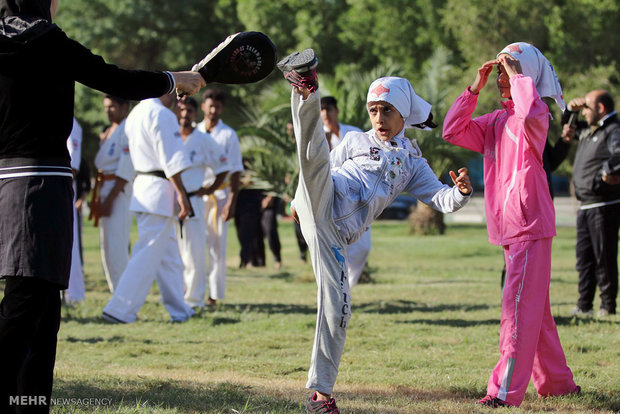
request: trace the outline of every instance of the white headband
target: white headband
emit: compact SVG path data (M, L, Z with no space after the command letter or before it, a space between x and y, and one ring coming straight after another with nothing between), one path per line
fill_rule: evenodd
M370 85L367 96L367 104L370 102L383 101L387 102L394 106L399 112L405 121L405 128L411 128L415 125L423 123L428 119L432 106L416 94L410 82L406 79L398 77L384 77L376 80ZM424 127L426 130L431 128Z
M564 112L566 107L561 86L552 65L544 55L535 47L529 43L521 42L517 42L509 45L499 52L497 56L501 54L508 54L519 61L524 75L532 78L536 88L540 97L552 97Z

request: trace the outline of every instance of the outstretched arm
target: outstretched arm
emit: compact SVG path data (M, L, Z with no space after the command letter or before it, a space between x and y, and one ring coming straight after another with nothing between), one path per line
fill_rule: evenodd
M455 184L454 188L442 183L437 177L424 158L420 158L410 182L405 191L436 210L446 213L450 213L458 210L468 203L472 190L471 181L467 173L467 168L460 168L458 177L452 170L450 174Z

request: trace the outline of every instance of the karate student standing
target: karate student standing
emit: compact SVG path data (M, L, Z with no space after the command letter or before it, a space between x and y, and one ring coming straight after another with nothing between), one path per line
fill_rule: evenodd
M320 117L319 95L315 67L318 62L312 49L300 53L294 53L281 61L278 66L294 87L291 96L291 107L300 167L299 180L294 203L303 234L308 246L317 284L317 323L310 367L306 387L315 391L306 404L306 410L315 413L339 413L332 394L337 375L351 313L351 300L347 269L347 245L356 242L367 228L401 192L408 192L425 203L445 213L456 211L467 203L472 189L465 168L459 170L460 176L450 173L457 186L452 188L440 182L417 147L404 134L406 128L424 129L437 126L432 123L431 105L416 95L408 80L394 77L379 78L370 85L367 97L367 109L373 128L367 132L352 132L330 153Z
M111 124L101 135L100 146L94 161L97 169L97 175L91 203L91 213L89 218L94 218L96 227L98 220L100 225L100 251L105 275L111 292L113 293L129 260L129 250L131 222L131 214L129 207L132 192L131 183L135 174L129 151L128 139L125 130L125 120L129 112L129 101L109 95L105 95L103 102L106 113Z
M204 114L204 119L196 127L202 132L208 132L223 149L229 168L229 180L221 185L213 194L205 197L206 230L209 259L208 269L209 275L209 297L207 303L214 306L217 301L225 298L226 280L226 248L229 220L235 217L235 211L238 193L240 188L240 176L243 170L242 156L238 137L235 131L221 120L221 116L224 110L226 101L226 94L222 91L215 89L206 89L204 93L201 108ZM208 171L204 185L209 186L214 182L215 176Z
M201 132L193 126L198 110L198 104L193 98L187 97L176 103L175 111L179 121L185 152L192 166L182 172L181 177L188 194L195 215L182 222L176 222L175 226L179 250L184 267L183 276L185 287L185 301L189 306L201 308L205 306L205 300L207 276L207 268L206 261L207 239L205 231L205 205L201 196L209 196L225 181L228 170L228 165L222 149L209 134ZM216 177L212 184L206 188L202 186L207 168Z
M154 278L158 283L164 305L171 316L171 322L182 322L193 316L193 310L183 301L183 269L174 232L175 198L180 208L179 219L184 220L190 213L191 207L181 180L181 172L191 166L185 154L177 120L173 112L168 107L176 100L173 93L161 97L141 101L127 117L126 128L132 162L137 174L134 182L130 210L135 213L138 227L139 239L133 247L131 259L121 277L113 297L103 309L103 318L114 323L133 323L149 292Z
M549 109L540 97L552 97L565 110L561 87L551 64L538 49L527 43L520 42L509 45L498 54L497 58L486 62L479 68L475 81L453 104L444 120L443 138L448 142L484 154L485 204L489 242L503 246L506 266L506 280L503 292L500 331L500 358L488 381L487 396L477 403L491 407L520 405L531 378L540 396L555 396L579 392L565 358L550 307L549 292L552 238L556 235L555 224L555 213L542 160L549 124ZM497 84L501 97L509 100L502 103L503 109L472 119L476 107L479 91L485 86L492 71L497 66Z
M80 168L81 158L82 136L82 128L74 117L73 119L73 125L71 133L67 141L67 147L71 161L71 168L73 172L73 234L70 275L68 287L63 296L65 303L69 304L83 302L85 299L85 289L82 264L80 255L79 244L79 238L78 215L75 207L75 203L77 199L77 191L75 179Z

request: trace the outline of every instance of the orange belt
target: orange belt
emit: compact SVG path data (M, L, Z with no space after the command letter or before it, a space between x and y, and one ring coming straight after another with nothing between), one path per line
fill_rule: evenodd
M91 198L90 205L90 213L88 219L90 220L94 219L94 227L98 227L98 223L100 216L100 209L101 205L100 194L100 190L102 186L104 181L114 180L117 176L114 174L104 174L102 170L98 170Z
M211 200L213 205L212 218L213 228L215 233L219 235L219 231L217 223L217 217L219 213L218 208L217 200L214 194L213 193L208 196L210 200ZM227 188L229 184L227 180L226 180L215 190L221 190Z

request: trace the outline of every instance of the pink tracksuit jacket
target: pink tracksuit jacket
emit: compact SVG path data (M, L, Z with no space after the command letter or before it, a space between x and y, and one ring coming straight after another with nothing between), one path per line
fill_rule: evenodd
M516 75L510 79L512 100L502 103L504 108L471 120L476 107L478 95L471 93L468 88L455 102L445 117L443 135L445 140L458 146L484 154L485 204L489 242L496 245L508 245L515 242L555 237L555 213L542 162L542 153L546 143L549 117L548 107L539 97L532 79L521 75Z

